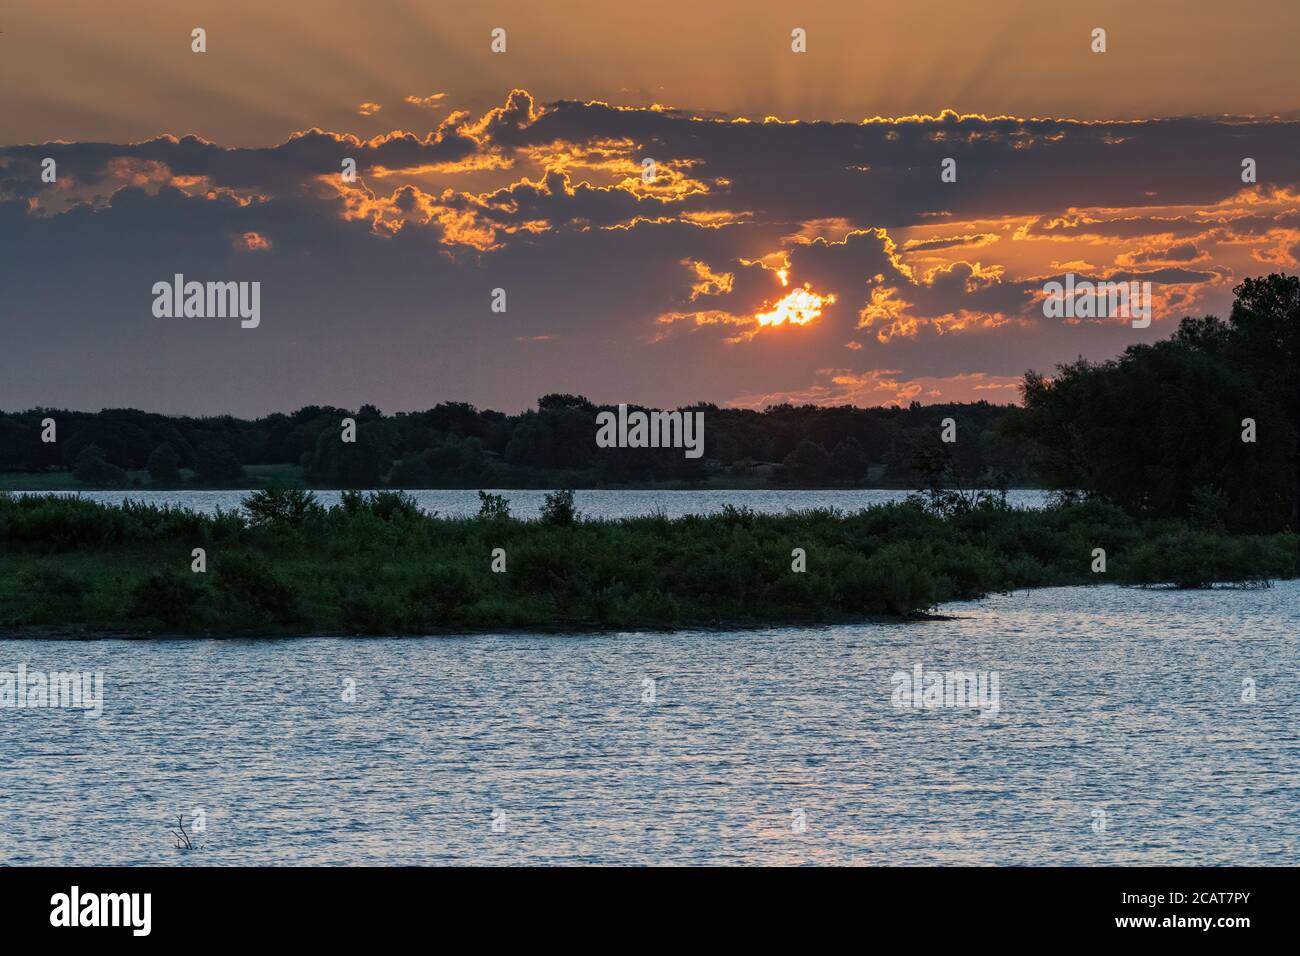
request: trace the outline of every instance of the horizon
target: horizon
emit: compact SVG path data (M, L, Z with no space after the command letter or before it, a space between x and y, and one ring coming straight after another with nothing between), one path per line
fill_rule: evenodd
M632 410L665 411L681 411L711 407L721 411L749 412L760 415L783 408L851 409L858 411L906 411L912 406L901 404L873 405L869 406L848 404L839 405L782 403L756 408L719 406L714 403L700 401L668 406L654 406L631 402L623 403L605 403L593 401L584 396L565 393L549 393L538 397L531 406L512 411L448 399L430 406L386 410L371 402L363 402L353 407L324 403L300 406L291 410L276 409L251 416L223 413L193 414L124 406L108 406L96 409L44 406L9 409L0 408L0 415L21 415L42 412L63 412L82 415L96 415L106 412L124 411L173 418L233 418L241 420L257 420L278 415L290 417L308 409L340 410L356 413L365 408L374 408L382 417L423 414L443 405L467 405L479 413L495 413L510 417L518 417L539 410L540 402L551 395L561 394L585 401L595 409L615 409L621 404ZM997 408L1022 407L1022 402L994 402L982 397L966 402L915 402L917 406L924 408L952 405L975 405L984 404Z

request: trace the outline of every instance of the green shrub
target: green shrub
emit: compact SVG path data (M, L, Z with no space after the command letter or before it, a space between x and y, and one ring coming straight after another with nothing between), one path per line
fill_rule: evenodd
M267 489L255 491L243 498L241 505L248 514L253 526L292 527L302 526L308 519L322 515L323 510L313 493L304 489L273 486Z
M193 626L198 603L204 595L205 588L197 582L192 572L180 572L169 569L159 569L150 573L132 588L129 595L129 613L133 618L157 620L168 626L175 627Z
M540 511L542 522L547 525L565 527L574 524L578 517L574 504L574 490L566 489L547 493Z
M40 562L23 567L17 573L18 583L28 599L39 611L46 610L65 614L74 614L80 611L91 588L86 580L70 573L59 566L48 562Z
M419 518L422 513L414 498L404 492L396 491L380 491L369 494L366 505L369 512L384 521Z
M1141 543L1114 561L1114 567L1120 579L1128 583L1169 583L1181 588L1206 588L1218 583L1256 585L1265 584L1285 568L1285 551L1272 546L1269 537L1241 538L1189 529L1182 529Z
M402 631L407 620L404 604L394 593L380 590L365 590L344 596L338 603L343 624L352 631L370 634L390 634Z
M934 565L933 555L928 545L917 545L911 542L900 542L882 547L868 558L863 569L864 591L868 598L868 607L878 613L905 615L926 611L951 595L951 586L946 580L938 577L930 570Z
M478 494L480 502L480 507L478 513L478 518L483 520L496 521L506 520L510 517L508 500L505 496L489 493L479 490Z
M422 576L421 580L409 590L408 594L418 619L436 622L454 619L462 609L477 602L479 592L478 582L465 568L453 566L436 566Z
M757 514L748 506L737 507L725 502L716 518L728 527L740 526L748 528L753 526Z
M215 570L215 582L217 589L282 624L294 621L298 613L298 601L295 592L277 576L272 565L258 555L244 553L235 553L219 558Z
M355 493L326 513L308 492L276 490L250 496L251 528L241 512L212 515L136 504L113 507L67 496L0 496L0 558L9 570L0 582L0 617L18 624L81 621L90 606L98 622L128 626L253 628L266 620L321 631L396 633L428 627L693 626L843 620L881 614L912 615L947 600L1024 587L1117 581L1198 587L1217 582L1254 583L1300 574L1300 536L1228 534L1180 521L1138 521L1097 499L1035 513L979 504L947 520L911 504L892 504L845 515L826 509L768 515L740 508L670 520L661 515L621 521L582 521L567 515L572 499L562 494L555 522L505 520L493 505L482 518L439 518L417 512L409 496ZM195 545L209 546L214 575L193 575L183 559ZM1088 568L1093 547L1107 549L1108 575L1093 575ZM508 549L509 574L489 573L494 547ZM791 550L807 550L807 572L791 572ZM1204 520L1212 520L1214 503L1207 498ZM151 570L164 555L168 571Z

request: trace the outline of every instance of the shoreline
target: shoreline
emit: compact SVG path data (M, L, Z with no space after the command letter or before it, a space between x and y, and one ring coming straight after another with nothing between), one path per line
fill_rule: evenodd
M903 483L891 485L878 484L858 485L839 483L798 484L773 482L737 483L638 482L621 484L491 484L478 483L455 486L425 487L381 487L358 489L366 492L387 491L408 493L443 492L473 492L481 489L493 491L529 491L538 492L568 490L581 492L676 491L692 493L705 492L809 491L816 492L864 492L868 491L915 492L913 487ZM137 492L155 493L218 492L234 494L250 494L268 489L274 485L264 484L253 487L245 485L163 485L104 487L74 484L70 485L19 487L6 485L0 474L0 494L13 493L29 494L108 493L129 494ZM278 486L314 492L339 493L356 489L326 485L311 485L299 483ZM1048 487L1029 485L1016 485L1005 488L1006 492L1051 492Z
M958 619L959 615L926 613L898 617L875 615L868 617L810 621L777 621L765 623L721 622L696 622L677 625L632 624L622 625L539 624L534 626L427 629L421 631L384 633L322 631L217 631L213 632L105 630L99 634L92 624L77 628L46 625L21 625L0 628L0 642L25 640L74 641L122 640L129 641L266 641L319 639L402 640L429 640L501 636L564 636L583 637L621 633L738 633L777 629L825 629L838 627L904 623L917 625Z
M620 633L637 634L727 634L790 629L810 630L904 624L919 625L963 619L960 613L918 612L905 615L872 615L835 618L776 620L755 623L738 621L683 622L675 624L636 622L614 625L573 622L540 622L534 625L429 628L388 633L339 630L207 630L200 632L177 630L140 630L86 625L12 625L0 627L0 645L9 641L90 642L103 641L288 641L321 639L374 640L431 640L502 636L585 637ZM1010 594L1060 588L1076 589L1114 587L1127 589L1180 591L1255 590L1271 589L1273 581L1285 582L1300 580L1300 574L1272 579L1266 584L1218 583L1199 588L1183 588L1172 582L1129 584L1113 582L1033 585L952 600L944 604L967 604L981 602L997 594Z

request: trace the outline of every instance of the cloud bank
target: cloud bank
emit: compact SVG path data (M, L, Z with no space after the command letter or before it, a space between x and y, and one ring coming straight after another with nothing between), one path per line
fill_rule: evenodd
M420 409L450 398L514 410L551 391L581 392L598 401L675 405L700 400L751 406L780 401L871 404L939 400L1013 400L1019 374L1165 336L1181 315L1224 310L1241 277L1300 266L1300 123L1240 117L1094 122L941 113L843 123L737 120L662 107L628 108L597 102L542 103L515 89L494 109L473 115L438 94L410 94L406 102L447 112L432 130L398 130L369 140L312 128L264 148L230 148L192 136L161 135L140 143L49 143L0 147L0 315L9 363L0 386L0 405L135 406L163 411L250 414L314 403ZM1042 285L1069 272L1095 279L1151 281L1155 321L1142 331L1121 320L1047 320L1041 308ZM150 311L152 285L177 273L200 280L261 282L262 320L257 330L213 319L157 319ZM1256 160L1257 182L1241 179L1246 157ZM955 160L955 182L940 178L944 159ZM505 290L506 311L492 311L495 289Z

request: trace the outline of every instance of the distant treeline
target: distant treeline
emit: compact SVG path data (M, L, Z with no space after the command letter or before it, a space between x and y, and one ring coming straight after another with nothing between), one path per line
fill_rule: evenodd
M598 448L596 441L598 406L581 396L554 394L540 398L537 409L513 416L459 402L442 403L426 411L385 414L370 404L356 410L317 406L255 419L168 416L129 409L109 409L95 413L50 409L0 414L0 471L26 473L63 471L88 486L117 487L136 481L164 487L193 484L234 486L246 481L244 466L298 466L305 484L321 487L549 487L732 480L739 484L844 485L880 484L907 487L915 477L911 466L918 445L927 445L938 435L943 418L953 418L961 441L954 445L965 472L980 475L995 485L1023 482L1023 460L1015 448L997 437L997 426L1012 407L985 403L871 408L778 405L759 411L695 405L688 408L704 412L704 457L688 459L680 448ZM340 437L344 418L356 421L356 442L344 444ZM41 442L43 419L56 422L57 442Z
M782 485L911 487L929 491L1034 485L1109 499L1137 518L1185 520L1230 532L1300 530L1300 277L1274 274L1239 284L1229 318L1184 318L1170 339L1131 347L1113 361L1063 364L1050 376L1026 372L1020 406L983 403L871 408L778 405L759 411L696 405L683 410L704 412L704 456L689 459L680 448L597 448L597 406L580 396L553 394L540 398L537 409L513 416L460 403L443 403L427 411L385 415L372 406L351 410L315 406L257 419L171 417L126 409L89 413L41 409L0 416L0 472L69 475L84 485L246 485L245 466L283 467L294 480L321 487L588 487L606 484L697 483L736 487ZM58 442L41 442L43 418L57 422ZM340 441L344 418L356 419L356 442Z

